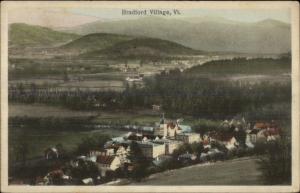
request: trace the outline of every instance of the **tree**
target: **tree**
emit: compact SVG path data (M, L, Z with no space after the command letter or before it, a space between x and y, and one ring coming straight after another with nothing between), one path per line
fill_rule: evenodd
M25 133L24 131L22 136L21 134L16 141L15 139L15 144L13 145L14 149L14 153L16 158L16 161L20 161L23 166L25 166L27 161L28 155L30 152L30 146L28 142L29 139L28 138Z
M195 142L190 145L191 147L192 152L196 154L196 155L200 155L201 153L202 151L203 153L204 148L202 143L199 143Z
M128 157L128 158L134 166L134 168L130 175L131 177L132 178L138 181L139 181L147 175L147 169L149 166L149 162L145 156L143 154L141 149L135 141L132 141L130 145L130 153Z
M104 145L110 138L108 135L95 135L97 136L93 136L87 137L82 139L81 143L79 144L77 148L76 153L80 155L86 155L91 150L101 149Z
M260 169L262 170L263 176L262 176L265 184L290 184L291 182L291 146L290 141L284 140L285 139L279 141L275 141L267 145L266 155L263 155L259 161Z
M180 156L178 155L184 154L188 152L188 153L192 153L193 151L190 144L186 143L183 144L178 147L178 148L173 151L172 156L175 160L176 159Z

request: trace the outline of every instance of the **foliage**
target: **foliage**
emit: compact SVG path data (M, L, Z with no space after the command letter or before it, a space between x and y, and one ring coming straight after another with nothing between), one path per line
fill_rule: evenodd
M181 114L210 119L221 119L230 118L238 114L245 114L245 118L257 118L259 113L262 117L267 118L274 115L277 118L290 116L290 112L285 110L278 112L276 104L290 104L291 98L291 85L290 81L283 83L264 82L254 83L246 83L212 80L197 76L192 75L187 72L183 73L175 69L167 73L163 73L150 78L145 78L145 86L141 88L134 86L127 86L124 92L111 91L73 90L56 90L52 88L46 88L40 89L33 85L26 88L21 84L9 89L9 100L13 102L34 103L46 103L46 104L63 106L74 109L78 109L93 110L100 109L104 110L108 109L113 110L117 109L140 108L148 108L155 104L161 104L164 111L170 116ZM285 58L279 59L255 59L251 60L237 59L230 61L214 61L218 67L225 62L224 66L239 65L244 62L249 66L254 65L249 69L261 69L254 66L259 65L267 65L272 70L274 65L284 68L290 66L289 60ZM207 124L196 125L192 126L197 129L202 126L204 131L217 126L208 122ZM209 66L214 64L204 64Z
M77 50L81 52L91 51L104 49L113 46L114 44L132 39L132 37L123 35L112 34L102 33L92 33L94 34L89 34L81 37L73 41L62 46L61 47L62 50L66 51L70 51Z
M263 175L263 179L265 184L290 184L291 182L291 169L292 171L291 162L291 146L290 141L287 141L283 139L284 140L276 141L269 143L266 147L266 154L262 156L259 162Z
M195 142L191 144L187 143L185 143L181 145L176 149L174 151L172 155L175 158L177 158L179 155L187 153L192 153L198 155L200 155L203 150L204 150L203 145L202 143Z
M190 145L191 149L191 151L197 155L198 157L201 153L202 151L203 153L204 148L202 143L199 143L195 142Z
M128 157L128 158L134 166L134 168L132 172L130 173L130 177L134 179L135 180L139 181L143 178L147 176L148 172L147 171L148 166L150 165L150 161L144 156L141 149L135 141L132 141L130 145L130 153Z
M160 60L170 55L191 55L201 53L201 51L197 51L192 49L170 41L152 38L146 38L136 38L131 40L119 42L108 48L83 54L83 56L88 58L99 57L99 55L106 56L110 58L123 59L135 59L152 60L153 62L156 60Z
M274 74L287 72L291 72L291 57L282 57L278 59L266 58L256 58L252 59L242 58L226 59L224 60L210 61L201 65L196 66L188 69L186 73L190 75L195 75L203 73L218 74L261 74L262 72L265 74Z
M94 179L96 179L99 174L99 171L97 167L93 162L87 161L79 161L79 163L78 167L74 168L71 169L71 176L78 179L82 179L90 177Z
M21 166L25 166L27 162L28 156L30 153L32 146L33 145L29 143L27 136L25 133L25 131L23 131L14 141L11 146L12 146L9 152L9 157L10 161L20 162L23 165Z
M49 28L37 26L29 25L22 23L13 23L15 24L11 24L9 30L10 30L9 35L10 44L17 46L38 46L53 45L57 43L60 43L69 41L78 37L80 36L75 34L74 34L55 31Z
M101 149L104 145L110 138L108 135L104 135L100 134L101 135L96 135L89 137L83 138L81 143L78 146L76 152L77 155L86 155L91 150L97 150Z

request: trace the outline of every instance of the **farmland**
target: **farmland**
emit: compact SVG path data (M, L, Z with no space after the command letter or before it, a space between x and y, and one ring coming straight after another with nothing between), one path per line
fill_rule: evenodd
M10 104L9 107L9 117L20 117L24 116L31 117L84 117L93 116L97 115L97 112L93 111L88 111L90 112L84 111L74 111L70 110L60 107L55 107L46 105L38 104L33 104L29 105L23 104Z

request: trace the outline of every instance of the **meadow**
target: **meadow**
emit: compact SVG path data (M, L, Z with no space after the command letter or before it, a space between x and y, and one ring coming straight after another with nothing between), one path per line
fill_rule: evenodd
M263 181L261 179L261 171L259 170L258 159L255 157L246 157L232 160L225 161L207 164L201 164L195 165L188 167L183 168L164 172L151 175L143 181L132 185L238 185L263 185Z

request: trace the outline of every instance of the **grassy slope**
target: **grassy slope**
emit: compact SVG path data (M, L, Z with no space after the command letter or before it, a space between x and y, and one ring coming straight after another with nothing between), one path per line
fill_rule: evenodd
M168 171L150 176L149 178L142 182L134 185L263 185L261 179L260 180L261 173L258 169L257 158L239 158L239 159L224 161L226 162L218 162L214 164L210 165L201 165L201 164L188 167L180 169Z
M22 23L15 23L10 25L9 30L9 35L10 45L17 46L47 46L56 44L60 43L64 43L77 38L79 37L79 35L62 32L55 31L49 28L39 26L35 26Z
M114 44L132 39L132 37L128 36L112 34L100 33L94 33L96 34L92 34L86 35L75 40L62 46L61 45L61 49L67 51L69 50L74 51L72 50L79 51L91 51L104 49L114 45Z
M92 57L102 55L110 56L125 57L138 57L148 56L171 55L188 55L197 54L201 53L201 51L197 51L192 49L173 42L168 41L159 39L149 38L136 38L131 40L118 43L113 46L106 49L92 52L85 54L84 56L88 57Z

